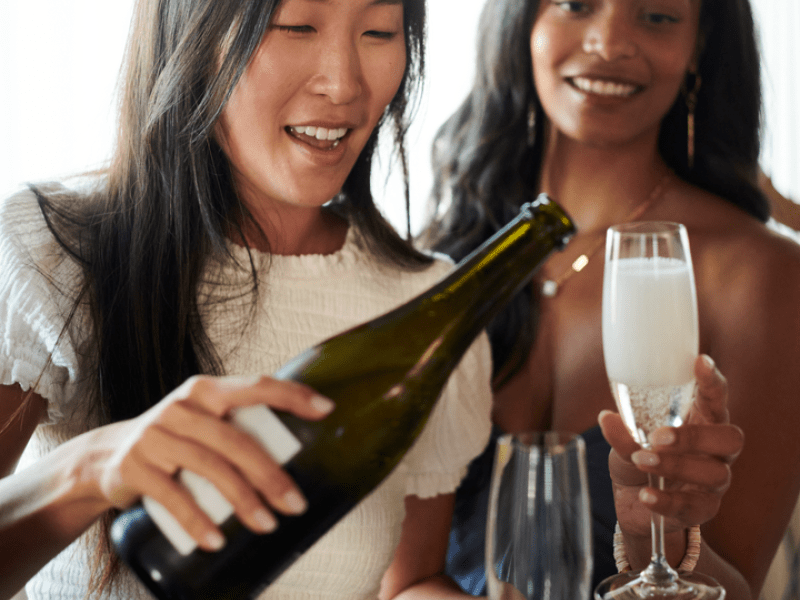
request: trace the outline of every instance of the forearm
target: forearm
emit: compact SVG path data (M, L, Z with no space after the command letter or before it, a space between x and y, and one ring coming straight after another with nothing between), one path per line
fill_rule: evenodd
M24 470L0 480L0 599L10 598L49 561L85 531L109 506L91 492L92 488L78 455L83 440L73 440Z

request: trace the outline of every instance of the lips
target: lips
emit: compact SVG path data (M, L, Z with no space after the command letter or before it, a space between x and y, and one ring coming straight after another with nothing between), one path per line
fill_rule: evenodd
M632 96L643 88L639 85L627 82L614 81L607 79L588 76L567 77L568 83L573 87L582 92L599 96L610 98L626 98Z

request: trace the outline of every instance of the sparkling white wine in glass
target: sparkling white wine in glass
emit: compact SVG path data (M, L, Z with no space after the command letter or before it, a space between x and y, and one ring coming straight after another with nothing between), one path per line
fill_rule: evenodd
M681 426L691 405L694 391L693 364L698 353L699 339L694 280L690 261L662 256L621 256L607 263L604 275L603 344L607 372L620 413L637 442L646 446L650 432L662 426Z
M609 228L607 237L602 304L602 331L604 356L608 378L620 413L631 434L642 447L649 447L649 435L658 427L683 425L694 397L694 363L699 351L699 332L696 293L687 230L682 224L657 222L635 222ZM664 516L651 514L652 556L650 563L643 571L622 573L605 579L595 590L595 600L723 600L726 591L712 578L696 572L678 572L669 565L664 554ZM663 488L663 478L649 475L650 485Z

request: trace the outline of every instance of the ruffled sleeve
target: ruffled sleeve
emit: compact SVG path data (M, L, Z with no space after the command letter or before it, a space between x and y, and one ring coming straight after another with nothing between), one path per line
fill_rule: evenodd
M5 385L18 384L26 391L32 388L49 401L49 422L55 422L63 416L63 406L77 378L78 363L72 341L65 329L65 318L74 299L67 290L73 289L79 270L76 264L66 258L47 227L33 192L24 191L0 203L0 383Z
M454 492L465 475L470 461L482 452L488 442L491 428L490 415L492 399L491 387L491 357L488 337L484 332L473 344L451 376L422 434L404 459L403 464L407 472L407 494L427 498L440 494Z

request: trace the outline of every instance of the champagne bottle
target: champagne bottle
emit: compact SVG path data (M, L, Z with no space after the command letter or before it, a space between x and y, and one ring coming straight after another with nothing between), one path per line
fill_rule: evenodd
M305 383L335 401L336 409L322 421L305 421L292 415L257 407L270 415L295 447L277 457L308 499L308 510L300 516L276 515L280 526L272 533L259 535L245 528L228 509L215 517L226 537L226 546L218 552L207 552L192 545L178 551L152 519L162 511L153 503L135 506L118 517L111 530L114 548L157 598L164 600L180 600L253 598L380 483L400 461L421 432L447 380L467 349L492 318L530 279L534 271L554 249L560 249L575 231L571 221L557 205L542 194L532 203L523 206L518 217L461 262L439 283L396 309L318 344L289 361L273 376ZM211 485L195 476L183 479L203 507L215 495L228 504ZM251 432L272 450L273 434L256 429ZM234 421L252 427L253 413Z

